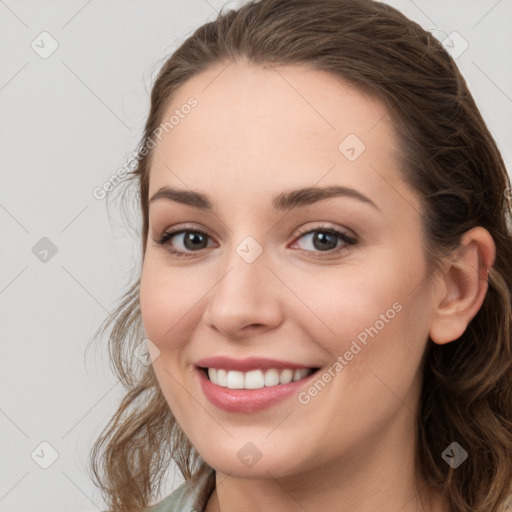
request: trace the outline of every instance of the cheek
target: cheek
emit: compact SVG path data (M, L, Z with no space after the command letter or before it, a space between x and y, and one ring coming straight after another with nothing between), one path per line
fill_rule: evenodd
M158 279L158 273L145 261L141 277L140 286L140 304L142 320L146 336L152 341L157 344L165 329L170 329L170 323L168 301L172 301L173 288L166 287L165 283L162 279Z
M300 322L303 329L308 332L311 339L322 343L323 347L334 357L349 350L351 342L359 336L363 342L368 329L376 323L380 331L395 317L400 306L395 304L401 295L396 285L396 279L383 279L369 271L362 272L361 269L341 268L338 273L331 268L306 278L302 275L289 276L290 287L302 301L294 300L295 313L290 312L296 321Z
M141 314L145 335L158 349L159 353L153 362L153 368L161 390L167 402L175 417L188 417L182 412L187 410L187 396L184 390L186 384L183 379L182 366L183 356L186 345L187 334L185 330L193 319L193 308L194 300L187 293L183 293L184 289L177 272L171 272L158 263L151 255L147 254L143 266L140 283L140 302Z
M372 408L386 398L395 399L379 378L399 393L405 394L415 377L426 343L428 332L428 309L426 302L426 290L417 284L421 279L421 261L409 271L405 270L404 262L396 258L372 262L363 268L342 268L338 274L331 268L310 278L289 275L290 286L307 305L297 303L293 317L300 322L301 329L327 353L335 367L331 366L331 375L325 375L327 382L333 382L331 389L344 396L358 397L362 403L372 403Z
M146 336L162 350L173 350L173 340L181 339L179 334L185 324L189 322L194 310L193 306L197 301L197 296L189 291L195 289L191 282L183 277L179 277L178 272L171 272L152 260L151 255L145 259L141 275L140 288L140 303L142 320ZM179 320L186 317L186 323Z

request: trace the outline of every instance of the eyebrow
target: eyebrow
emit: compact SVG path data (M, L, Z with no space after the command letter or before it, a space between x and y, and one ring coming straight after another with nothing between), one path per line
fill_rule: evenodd
M286 210L309 205L322 200L334 197L346 197L355 199L371 206L380 211L381 210L371 199L354 189L343 186L328 186L326 187L307 187L280 193L273 197L272 202L272 207L277 210ZM151 198L149 202L150 204L158 200L165 199L198 208L204 210L213 210L212 203L206 195L202 193L190 190L185 190L164 186L159 189Z

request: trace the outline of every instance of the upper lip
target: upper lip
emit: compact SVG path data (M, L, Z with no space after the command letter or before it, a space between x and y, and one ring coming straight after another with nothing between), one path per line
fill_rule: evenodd
M291 369L314 368L313 366L281 360L258 357L251 357L243 359L235 359L224 356L216 356L198 360L195 364L199 367L204 368L216 368L221 369L242 371L244 372L257 369Z

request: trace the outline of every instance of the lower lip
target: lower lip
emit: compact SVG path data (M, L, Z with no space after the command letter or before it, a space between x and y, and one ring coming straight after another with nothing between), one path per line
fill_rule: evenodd
M202 389L206 397L212 404L225 411L230 412L253 412L262 410L270 407L297 393L302 386L318 373L318 370L300 380L291 382L287 384L281 384L252 390L240 389L231 389L216 385L208 379L203 370L196 368Z

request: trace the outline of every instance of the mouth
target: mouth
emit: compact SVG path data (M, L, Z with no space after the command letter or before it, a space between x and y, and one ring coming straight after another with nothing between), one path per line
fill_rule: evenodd
M253 359L249 365L248 360L243 362L239 361L231 364L225 364L231 368L222 368L222 362L218 358L215 363L209 362L208 366L195 365L195 369L198 380L199 387L206 398L216 407L226 412L247 414L265 410L297 395L301 389L306 386L315 378L315 374L320 371L319 367L308 367L291 364L295 368L290 368L289 362L285 366L275 362L271 363L266 359L266 367L255 367ZM240 369L232 369L233 366L244 367L244 372Z
M276 387L303 380L309 377L320 369L319 367L304 368L258 368L248 371L230 370L225 368L207 367L201 367L196 367L202 372L211 383L217 386L233 390L253 390L271 387Z

